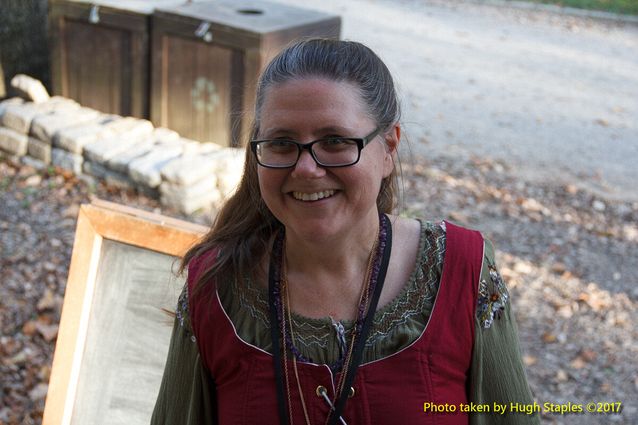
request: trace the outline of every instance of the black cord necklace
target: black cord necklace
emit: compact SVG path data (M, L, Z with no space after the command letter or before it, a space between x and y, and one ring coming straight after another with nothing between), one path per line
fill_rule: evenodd
M364 320L357 320L354 331L357 338L352 348L350 364L345 364L343 372L345 376L335 404L331 411L328 422L329 425L335 425L340 419L348 398L348 393L354 379L363 354L365 344L383 286L390 258L392 242L392 228L389 218L384 214L379 215L379 235L377 253L370 277L369 290L372 294L364 317L362 309L365 307L359 306L359 318ZM273 362L275 373L279 414L281 423L287 425L288 421L284 376L282 366L282 349L286 349L286 341L281 342L281 326L284 320L281 288L282 272L281 266L283 253L284 233L283 228L276 237L272 249L269 268L269 310L271 335L273 346Z

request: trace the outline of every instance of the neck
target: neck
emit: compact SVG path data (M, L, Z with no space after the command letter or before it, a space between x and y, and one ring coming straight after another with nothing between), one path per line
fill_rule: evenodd
M293 234L286 233L286 270L293 310L311 317L320 317L331 316L337 319L352 319L364 282L372 250L378 238L379 224L378 214L375 209L372 219L362 220L361 225L346 234L322 240L310 240L298 238Z

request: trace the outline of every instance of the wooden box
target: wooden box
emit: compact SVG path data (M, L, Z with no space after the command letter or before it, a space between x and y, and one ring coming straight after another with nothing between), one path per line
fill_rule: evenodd
M308 36L339 37L341 21L338 16L264 1L246 0L219 0L187 3L177 7L155 9L152 23L152 59L151 120L155 125L171 128L186 137L205 142L212 142L226 146L238 146L244 144L250 127L254 100L255 83L261 70L273 56L294 39Z
M51 52L51 78L53 93L75 99L83 105L108 113L145 118L149 117L149 93L150 89L149 60L150 19L154 7L181 4L184 0L49 0L49 36Z

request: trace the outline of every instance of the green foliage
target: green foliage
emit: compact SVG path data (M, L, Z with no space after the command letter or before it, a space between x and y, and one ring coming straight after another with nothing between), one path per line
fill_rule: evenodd
M597 10L616 13L638 15L638 0L529 0L537 3L552 4L583 9Z

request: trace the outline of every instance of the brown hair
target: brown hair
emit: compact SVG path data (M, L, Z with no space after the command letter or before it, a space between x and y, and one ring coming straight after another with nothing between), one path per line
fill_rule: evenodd
M327 39L306 39L292 44L277 55L267 66L261 75L257 85L254 121L251 133L251 139L258 135L262 108L267 91L274 86L292 80L316 77L342 82L348 82L358 89L369 114L382 129L387 131L400 120L400 108L392 77L387 67L371 49L358 42ZM180 273L190 261L214 249L219 251L214 264L204 264L196 283L197 288L215 276L217 281L224 282L233 279L255 278L258 271L258 264L269 249L268 245L274 233L281 225L266 206L260 194L256 159L247 147L243 175L238 187L219 212L211 229L202 240L187 252L181 262ZM395 195L398 190L396 167L383 181L377 199L377 206L380 212L390 213L395 205Z

